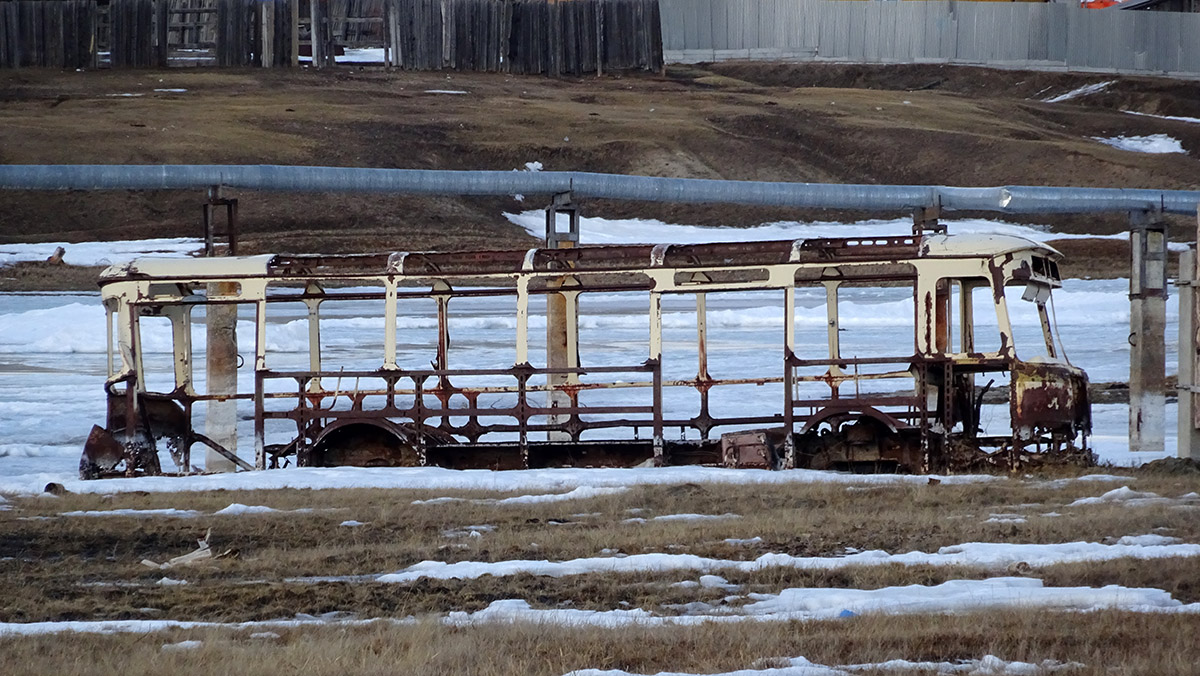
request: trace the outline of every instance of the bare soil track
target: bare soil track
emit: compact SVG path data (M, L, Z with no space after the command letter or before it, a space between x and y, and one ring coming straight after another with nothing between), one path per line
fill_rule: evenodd
M1124 77L1097 94L1054 104L1039 100L1111 78L941 66L730 65L670 67L665 74L559 80L497 74L415 73L363 68L325 71L209 70L69 72L25 70L0 72L0 163L254 163L446 169L517 169L538 160L545 168L686 177L822 182L974 185L1033 184L1190 189L1200 186L1200 124L1126 114L1123 110L1200 118L1200 92L1192 82ZM241 218L249 252L524 247L531 239L500 214L541 205L507 198L420 198L361 195L241 193ZM4 193L0 213L0 242L113 239L198 235L201 194L185 192ZM779 219L850 219L864 214L718 206L590 202L584 205L587 215L656 217L673 222L738 226ZM1180 140L1187 154L1151 155L1116 150L1091 138L1166 133ZM1127 227L1123 217L1060 217L1037 219L1064 231L1112 233ZM1178 219L1177 237L1195 228L1194 220Z

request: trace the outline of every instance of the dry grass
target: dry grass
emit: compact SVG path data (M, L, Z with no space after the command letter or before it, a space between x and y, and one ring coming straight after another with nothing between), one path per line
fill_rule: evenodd
M939 661L979 658L990 653L1009 660L1037 662L1047 659L1082 662L1085 666L1072 674L1181 676L1195 673L1200 616L1131 614L1107 611L1079 615L1025 611L950 616L857 617L846 620L803 623L751 623L663 629L575 630L542 626L491 626L458 630L429 623L401 627L377 625L358 629L277 629L279 640L249 639L252 630L230 631L199 630L140 635L85 635L0 639L0 658L10 675L55 673L64 676L138 673L275 675L302 673L308 676L355 674L466 674L482 676L556 676L581 668L622 669L641 674L667 670L701 673L772 665L780 658L803 656L818 663L835 665L901 659ZM163 652L162 645L186 639L202 640L204 645L193 651Z
M928 551L964 542L1066 542L1157 532L1200 543L1200 521L1193 510L1170 505L1065 507L1072 500L1109 491L1118 483L1001 479L987 484L856 487L837 485L745 486L696 485L645 487L594 499L535 505L499 506L468 501L414 505L413 500L450 495L467 498L496 497L489 493L454 491L266 491L160 494L72 495L14 500L17 508L0 514L0 582L9 590L0 621L166 617L226 621L256 620L337 610L389 617L478 609L499 598L522 598L535 605L611 609L621 602L657 611L666 604L719 600L724 592L671 586L673 582L695 578L699 573L573 576L559 579L522 576L456 581L423 580L406 585L373 584L369 576L396 571L423 560L482 561L589 558L609 549L629 554L664 552L748 561L770 551L803 556L834 556L847 550ZM1005 571L970 568L878 566L819 572L772 568L751 573L722 573L746 592L770 593L797 586L869 588L992 576ZM1028 573L1060 586L1116 584L1165 588L1184 601L1200 600L1196 582L1200 558L1144 563L1125 561L1057 566ZM169 571L168 576L189 581L185 587L156 586L163 573L140 565L143 558L161 561L189 551L209 527L214 548L238 554L205 566ZM182 507L206 513L196 518L64 517L60 513L76 510L147 509ZM1174 497L1200 488L1200 478L1143 475L1132 486ZM679 513L738 514L740 518L712 521L626 523L634 513L642 517ZM234 502L313 511L233 517L210 514ZM367 576L355 581L314 584L293 581L300 576ZM1026 515L1024 524L984 523L993 512ZM446 534L472 524L493 526L482 538ZM724 539L760 537L763 541L749 546L726 543ZM338 526L350 518L367 524L356 528Z
M895 86L896 69L872 66L854 74L828 66L675 67L666 73L571 80L473 73L417 73L369 69L358 71L171 70L64 73L34 69L0 73L0 161L8 163L271 163L337 166L510 170L538 160L549 170L580 170L682 177L859 183L988 185L1027 184L1192 188L1200 133L1182 122L1169 129L1193 154L1132 156L1090 140L1097 135L1161 133L1164 121L1124 114L1121 109L1191 115L1187 110L1162 110L1149 97L1200 105L1188 83L1129 78L1121 81L1122 100L1051 105L1028 100L1038 90L1067 91L1080 83L1079 76L913 66L905 77L918 91ZM240 199L241 236L246 252L414 250L529 246L528 235L502 218L503 211L539 207L535 200L338 195L227 191ZM0 241L86 240L198 235L200 192L10 193L0 216ZM742 226L783 219L860 219L864 214L732 206L591 202L583 206L591 216L658 218L670 222ZM1063 215L1049 221L1069 232L1116 232L1128 227L1125 218ZM1091 258L1067 274L1123 274L1129 264L1116 259L1099 271ZM472 92L469 96L436 96L424 91L451 86ZM1172 234L1185 235L1195 223L1179 218ZM153 92L169 85L185 93Z

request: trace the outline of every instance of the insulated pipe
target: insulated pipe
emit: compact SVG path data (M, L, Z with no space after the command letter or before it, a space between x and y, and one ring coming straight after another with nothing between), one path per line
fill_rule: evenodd
M258 165L0 165L0 188L24 190L123 190L200 189L215 186L255 190L329 192L369 192L440 195L551 195L571 191L575 197L682 203L721 203L800 208L826 208L890 212L935 207L947 211L982 211L1006 213L1092 213L1144 211L1194 215L1200 202L1200 191L1063 187L1015 186L972 188L957 187L794 183L667 178L578 172L463 171Z

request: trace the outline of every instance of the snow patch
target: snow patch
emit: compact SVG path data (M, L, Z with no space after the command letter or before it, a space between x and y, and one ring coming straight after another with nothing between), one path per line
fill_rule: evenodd
M868 590L848 589L796 588L783 590L780 594L750 594L755 601L735 611L725 606L715 607L712 614L673 616L656 615L644 609L594 611L573 609L534 609L527 601L514 599L495 601L479 612L451 612L444 622L457 626L500 623L526 623L581 627L611 628L633 626L699 625L706 623L729 623L747 621L795 621L822 620L866 614L887 614L891 615L968 612L986 610L1026 608L1084 611L1115 609L1137 612L1175 612L1200 613L1200 603L1184 605L1160 589L1131 588L1112 585L1100 588L1084 587L1045 587L1039 579L1003 577L984 580L954 580L933 586L915 585Z
M691 571L709 573L725 570L748 572L777 567L818 570L834 570L854 566L906 565L963 566L999 570L1020 563L1036 568L1058 564L1126 558L1141 559L1200 556L1200 545L1183 544L1132 545L1079 542L1054 544L1019 544L975 542L940 548L936 553L914 552L891 554L878 550L852 553L841 557L800 557L779 553L769 553L748 561L710 558L687 554L649 553L620 557L592 557L561 561L537 560L511 560L492 562L463 561L452 563L428 560L394 573L380 576L376 581L387 583L409 583L422 578L439 579L472 579L488 575L500 577L524 574L552 577L595 574L678 571Z
M64 512L59 516L74 517L107 517L111 516L120 517L163 517L190 518L200 516L201 512L194 510L187 510L171 508L163 509L123 509L78 511Z
M1120 545L1141 546L1146 546L1167 545L1176 544L1181 542L1180 538L1173 537L1156 534L1143 534L1145 535L1128 536L1124 536L1116 540L1116 544Z
M1049 98L1043 99L1043 102L1052 103L1058 103L1102 92L1117 81L1106 81L1082 86L1062 94Z
M214 515L228 516L233 515L248 515L274 513L278 513L278 510L265 506L251 506L238 503L234 503L214 513Z
M1190 123L1200 124L1200 118L1181 116L1170 116L1151 114L1132 111L1122 111L1132 115L1156 118L1160 119Z
M161 647L161 651L165 652L186 651L197 649L203 646L203 642L199 640L186 640L175 643L165 644Z
M1126 486L1124 486L1095 497L1080 498L1068 504L1068 507L1100 504L1125 503L1134 506L1142 506L1152 504L1162 504L1174 502L1174 500L1162 497L1152 492L1145 492L1135 491Z
M572 490L564 493L538 494L517 496L506 498L471 498L443 497L413 501L412 505L443 504L457 502L465 502L475 504L498 505L503 506L541 504L580 499L584 499L607 495L613 495L625 492L629 488L619 487L580 486Z
M55 253L58 247L65 249L64 262L71 265L92 266L125 263L142 256L168 257L189 257L203 247L203 241L197 238L160 238L141 240L125 240L106 242L59 242L0 244L0 266L14 263L44 261Z
M1133 152L1153 154L1187 153L1180 141L1165 134L1153 134L1155 135L1139 136L1091 137L1095 140L1118 149Z
M832 666L817 664L803 657L784 659L761 660L755 663L768 662L770 666L706 675L711 676L847 676L855 672L868 671L912 671L924 673L951 674L968 674L972 676L1032 676L1052 673L1057 671L1084 668L1083 664L1076 662L1061 662L1048 659L1038 663L1007 661L993 655L987 655L980 659L963 660L952 662L921 662L897 659L883 662ZM570 672L564 676L641 676L630 671L583 669ZM660 672L654 676L698 676L679 672Z
M1028 522L1026 518L1017 514L992 514L983 523L1010 524L1020 524Z

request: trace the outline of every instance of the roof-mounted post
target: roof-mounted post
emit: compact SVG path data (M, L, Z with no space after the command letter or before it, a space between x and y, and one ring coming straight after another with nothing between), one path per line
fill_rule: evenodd
M1167 296L1167 247L1166 226L1160 212L1140 211L1130 213L1131 268L1130 273L1130 380L1129 429L1130 451L1162 453L1165 449L1164 429L1165 419L1165 308Z
M580 227L578 207L572 202L572 192L565 192L555 194L546 209L546 248L572 248L580 242ZM560 212L567 215L567 230L560 230L557 217Z
M228 246L228 255L238 255L238 199L221 197L221 188L218 184L209 188L207 192L207 200L203 206L203 214L202 218L205 244L205 257L212 257L216 255L216 238L221 234L216 232L214 213L219 207L225 207L226 223L226 235Z
M946 234L946 229L945 225L939 222L941 211L940 206L932 206L930 207L921 207L916 209L912 212L913 224L913 232L914 236L920 236L927 232L931 232L937 234Z

